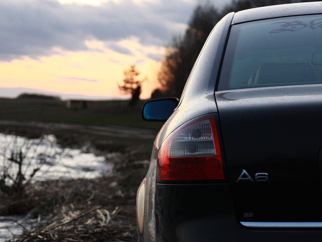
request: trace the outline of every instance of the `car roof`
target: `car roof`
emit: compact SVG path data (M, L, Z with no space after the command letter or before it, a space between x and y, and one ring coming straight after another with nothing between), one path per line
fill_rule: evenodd
M316 14L322 13L322 2L310 2L306 3L297 3L285 4L263 7L255 8L241 11L236 13L233 20L232 24L236 24L246 22L257 20L273 18L291 16L299 15Z

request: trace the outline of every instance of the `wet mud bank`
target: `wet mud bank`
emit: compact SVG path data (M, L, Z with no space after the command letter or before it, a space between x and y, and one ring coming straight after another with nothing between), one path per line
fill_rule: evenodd
M101 132L98 127L94 133L89 129L85 132L79 129L53 128L43 127L13 126L1 126L0 131L6 134L13 134L28 137L29 139L42 137L44 135L54 135L57 143L62 149L78 149L83 154L93 154L98 157L103 157L107 164L112 164L112 169L102 170L99 176L87 178L56 178L36 181L27 185L23 194L19 196L10 196L3 194L0 204L0 216L9 222L7 227L2 227L2 229L12 230L11 235L11 241L116 241L137 241L135 201L136 190L146 173L148 166L153 139L155 134L151 131L146 131L147 136L140 136L141 130L130 130L124 137L115 135L118 131Z

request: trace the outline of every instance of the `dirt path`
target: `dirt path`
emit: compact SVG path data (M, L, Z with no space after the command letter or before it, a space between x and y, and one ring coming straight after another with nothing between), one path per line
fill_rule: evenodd
M63 124L53 123L31 122L25 122L10 121L0 120L0 125L18 126L35 128L42 129L53 130L57 130L64 131L62 130L74 131L83 133L88 134L105 136L126 138L129 137L129 138L134 137L132 138L138 137L142 139L152 139L156 136L156 132L148 129L132 128L131 127L117 126L112 125L103 127L101 126L86 126L74 124Z

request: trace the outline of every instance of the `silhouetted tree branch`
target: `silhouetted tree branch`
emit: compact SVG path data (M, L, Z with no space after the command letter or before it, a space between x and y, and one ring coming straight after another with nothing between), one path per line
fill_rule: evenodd
M119 84L118 86L122 93L127 94L131 94L132 97L130 102L129 105L131 106L136 104L138 100L142 90L141 89L141 85L145 80L146 82L147 78L142 79L138 79L138 77L140 74L141 73L137 71L135 67L135 65L131 65L129 68L124 71L124 77L123 82L120 86Z
M230 12L235 12L251 8L279 4L299 2L313 2L309 0L233 0L230 4L226 5L219 13L215 6L208 2L205 4L199 4L194 10L186 30L183 36L177 36L173 37L167 49L166 55L162 62L158 75L158 80L161 86L160 88L161 92L164 96L171 96L180 97L186 81L203 45L212 29L221 18Z

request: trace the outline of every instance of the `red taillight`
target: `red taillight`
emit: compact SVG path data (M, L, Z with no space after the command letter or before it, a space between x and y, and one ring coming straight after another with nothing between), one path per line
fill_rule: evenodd
M158 175L158 180L211 180L224 179L224 175L217 131L214 118L212 117L208 117L188 124L171 134L162 145L159 152Z

